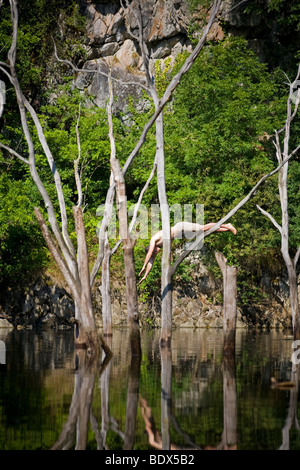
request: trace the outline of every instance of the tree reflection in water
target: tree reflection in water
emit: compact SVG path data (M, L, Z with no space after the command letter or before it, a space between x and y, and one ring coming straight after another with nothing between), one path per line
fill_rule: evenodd
M143 420L148 439L149 448L161 450L235 450L239 447L238 436L238 413L235 356L223 355L222 363L223 373L223 430L220 442L213 446L206 445L200 446L195 442L190 435L181 429L172 411L172 346L160 346L159 351L161 366L160 380L161 384L161 414L160 429L155 420L145 389L141 395L140 388L140 380L142 353L140 331L138 329L129 335L129 350L130 358L128 372L126 407L124 430L120 429L117 423L109 414L109 384L111 372L113 365L109 357L91 358L87 356L85 351L76 351L76 369L74 383L74 390L67 420L58 439L52 447L53 450L74 448L79 449L87 449L88 431L90 425L94 434L98 450L109 450L107 443L107 432L112 429L121 438L123 450L133 450L135 446L138 409ZM297 385L284 393L289 393L289 403L287 415L282 431L282 443L278 448L287 451L290 447L290 433L293 426L300 431L297 415L298 389L299 372L298 366L294 366L291 373L291 381ZM99 377L99 383L101 394L101 428L92 411L93 392L95 387L96 377ZM170 428L178 435L178 441L187 443L179 445L171 441Z
M290 444L289 439L292 426L294 425L297 431L300 431L300 428L297 416L298 389L299 383L299 364L293 366L291 373L291 382L295 383L295 387L292 387L290 391L290 397L287 417L286 418L285 424L282 430L282 444L278 450L290 450Z
M66 450L72 448L76 440L75 450L86 450L89 425L91 419L94 430L96 430L97 446L99 449L103 448L103 436L98 433L94 417L92 416L91 409L93 398L93 393L96 375L98 373L103 374L110 361L111 357L106 355L99 369L99 358L97 355L90 357L85 349L80 349L76 351L76 370L74 384L74 392L72 397L72 401L70 406L68 419L59 438L52 447L52 450Z

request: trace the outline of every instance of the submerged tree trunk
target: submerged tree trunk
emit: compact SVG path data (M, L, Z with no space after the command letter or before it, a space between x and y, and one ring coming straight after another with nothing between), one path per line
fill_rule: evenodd
M296 267L295 269L294 264L291 259L289 263L286 260L287 272L288 270L289 287L289 291L290 305L292 316L292 323L294 338L296 340L300 340L300 317L299 304L298 287Z
M102 338L97 335L95 320L93 314L91 296L88 258L82 212L80 205L81 197L73 212L76 227L78 247L77 260L74 246L71 240L68 230L68 219L61 178L45 136L42 125L36 112L23 94L19 82L16 71L16 58L18 31L18 12L16 0L10 0L11 16L13 30L12 41L7 57L10 73L3 66L3 61L0 65L0 69L10 80L16 95L23 133L27 143L29 159L25 158L8 147L6 149L28 166L33 180L43 200L47 214L51 232L39 208L35 208L35 214L48 247L58 267L63 275L75 305L75 316L76 328L75 332L76 342L78 346L89 348L90 352L97 352L100 343L107 354L112 354ZM60 220L58 220L53 203L40 177L36 164L36 158L34 142L31 129L33 124L42 149L47 159L50 171L54 180ZM75 178L79 196L81 193L81 186L78 177L78 166L80 158L80 145L77 120L76 130L78 141L79 156L75 161ZM32 120L29 126L29 116Z
M137 288L135 267L134 256L134 249L135 241L128 235L127 239L123 243L124 261L125 267L126 291L127 305L127 314L130 328L135 328L139 321L138 302Z
M223 411L223 429L222 440L221 445L217 447L225 450L230 449L236 449L237 441L238 437L237 430L237 396L235 370L235 360L231 357L225 356L223 362L223 404L224 402Z
M90 285L88 256L82 210L81 207L77 206L73 208L73 212L77 237L78 248L77 249L77 255L80 283L81 287L80 291L80 300L77 304L79 311L76 315L76 319L79 319L79 328L78 335L76 338L76 344L79 346L95 341L95 333L96 329L95 320L93 313L92 300Z
M81 207L74 207L73 214L74 214L78 243L78 271L79 279L75 279L57 246L39 209L35 207L35 214L50 252L63 275L67 283L69 291L73 298L75 306L75 343L77 347L88 349L90 353L97 354L100 346L101 346L107 355L111 357L111 351L101 336L97 331L93 311L90 285L88 255L87 251L82 211Z
M128 33L134 41L138 42L142 56L149 94L153 100L155 107L155 113L152 123L155 121L156 127L156 152L155 159L157 163L157 183L159 200L162 219L163 243L163 248L161 270L161 287L162 303L161 314L162 318L161 335L161 343L167 344L171 342L172 319L172 280L171 257L170 220L169 208L166 190L165 177L164 136L163 120L162 109L169 100L183 75L188 71L196 59L204 45L208 34L219 10L221 4L221 0L215 0L212 6L209 19L207 25L204 29L203 34L196 47L179 71L173 78L165 91L163 97L159 98L155 83L155 79L150 70L150 64L151 54L144 39L143 28L142 2L138 0L131 2L128 0L121 0L121 4L124 9L128 11L129 15L125 20L125 24ZM129 157L124 167L123 172L127 170L128 166L136 154L139 147L143 142L143 136L134 151ZM138 33L133 32L135 28L133 28L129 23L131 13L134 17L134 20L138 27Z
M223 330L224 338L223 349L224 355L230 355L234 356L235 350L235 337L236 329L237 307L237 267L227 265L227 260L222 253L216 252L215 256L223 276Z
M123 450L133 450L136 436L136 426L139 397L140 370L142 353L140 339L140 332L138 328L131 329L129 337L131 354L131 358L128 376L127 401L126 404L125 431Z
M169 450L171 447L170 426L171 424L172 400L172 351L170 345L165 345L161 344L161 350L160 348L161 358L161 426L162 446L162 450Z
M162 297L161 312L161 343L170 343L171 339L172 323L172 288L171 265L171 247L170 224L170 218L169 207L166 190L165 179L165 168L164 145L163 115L161 112L156 121L156 150L157 172L157 183L162 222L163 240L163 248L161 268L161 293ZM157 104L157 100L155 100L156 106Z
M112 321L111 306L110 283L110 261L111 251L109 246L107 232L106 234L104 245L104 255L102 265L102 283L101 287L102 303L102 309L103 331L104 336L112 336Z

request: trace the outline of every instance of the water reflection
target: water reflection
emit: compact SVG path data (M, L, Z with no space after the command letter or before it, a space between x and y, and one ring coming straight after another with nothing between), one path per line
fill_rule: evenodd
M0 340L5 344L6 364L0 364L0 449L96 449L100 450L177 449L300 449L300 430L298 420L298 392L299 370L292 367L291 359L292 345L281 332L257 333L237 332L235 358L222 357L222 330L186 330L174 331L171 347L159 347L159 331L129 333L125 330L115 330L109 346L114 356L109 360L103 356L94 360L86 356L84 351L74 351L72 332L0 331ZM292 383L291 388L272 387L272 376L279 382L288 381Z

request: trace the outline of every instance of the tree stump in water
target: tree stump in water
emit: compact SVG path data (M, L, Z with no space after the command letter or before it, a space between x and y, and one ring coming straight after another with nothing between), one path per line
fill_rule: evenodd
M235 333L236 329L237 307L237 268L234 266L229 266L225 257L222 253L216 252L215 256L223 276L223 324L224 340L223 349L224 355L233 355L235 352Z

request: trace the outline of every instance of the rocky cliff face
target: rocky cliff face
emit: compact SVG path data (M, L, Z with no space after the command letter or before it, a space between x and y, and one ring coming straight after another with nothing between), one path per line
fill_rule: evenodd
M124 111L126 107L126 100L128 96L140 96L142 91L141 85L144 81L143 67L137 40L132 37L138 33L138 26L134 14L129 14L124 0L117 0L96 2L89 0L80 0L80 11L86 18L86 38L84 46L86 50L88 59L84 65L87 69L96 70L107 74L110 66L113 66L113 75L119 80L114 82L117 101L115 107L117 111ZM257 2L248 3L231 0L222 3L219 21L213 25L209 39L223 39L225 33L246 37L249 45L257 54L262 61L267 62L273 66L291 61L290 49L287 45L299 43L300 33L286 26L287 22L282 21L274 12L269 12L267 5L258 8ZM187 0L142 0L141 5L141 13L143 20L143 33L150 55L150 65L154 74L154 61L169 57L174 58L180 52L191 49L188 31L193 21L197 23L198 19L203 15L203 11L191 13L189 9ZM105 106L108 93L107 79L104 75L92 73L78 75L76 82L77 87L85 90L96 97L96 103L101 107ZM241 3L238 8L232 9L237 3ZM127 27L131 26L131 34Z
M87 19L87 27L85 48L87 52L87 60L83 67L94 70L98 70L104 74L79 74L76 81L76 87L86 90L96 98L96 103L101 107L105 106L108 93L107 74L111 65L113 68L113 76L118 79L114 81L114 92L117 99L116 107L117 111L124 111L127 96L140 96L142 91L141 85L145 82L143 70L143 66L137 40L133 38L138 34L138 26L134 15L126 13L119 0L96 2L81 0L80 5L81 11ZM155 60L176 56L179 52L192 49L187 33L189 21L188 8L183 0L144 0L141 4L141 11L144 29L144 38L150 53L150 66L153 74Z

